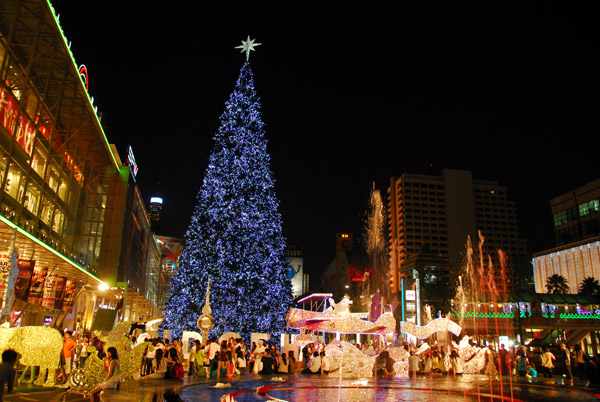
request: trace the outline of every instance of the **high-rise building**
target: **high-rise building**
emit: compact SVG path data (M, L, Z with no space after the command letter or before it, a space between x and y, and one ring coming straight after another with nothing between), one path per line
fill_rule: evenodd
M163 203L163 198L157 194L150 198L148 217L150 221L151 227L154 233L159 233L161 224L161 214Z
M559 196L552 198L550 202L553 221L555 245L560 246L600 236L600 179L597 179L580 187Z
M407 275L404 269L418 256L424 244L432 253L447 261L451 269L456 269L463 265L468 236L477 245L479 232L485 237L484 252L493 258L497 267L497 249L501 249L511 258L527 255L526 241L519 237L515 203L509 199L507 188L494 181L473 180L471 171L444 169L440 175L405 174L391 178L388 196L391 264L392 274L392 290L396 292L400 291L399 279ZM511 266L506 267L510 273Z

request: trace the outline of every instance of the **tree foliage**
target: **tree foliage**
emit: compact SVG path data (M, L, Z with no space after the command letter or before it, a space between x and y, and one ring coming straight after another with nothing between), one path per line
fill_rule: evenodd
M254 89L253 75L249 63L245 63L220 121L220 127L214 138L214 146L185 239L186 245L180 258L178 271L173 279L171 297L166 307L163 327L171 329L176 335L185 330L196 330L196 323L204 304L207 282L210 275L210 304L216 323L213 333L220 334L229 330L247 336L254 331L277 335L286 329L286 316L292 301L291 283L287 275L289 263L285 256L285 240L282 234L281 217L278 211L279 202L276 197L259 101Z
M598 280L593 277L587 277L582 280L578 293L582 295L595 296L600 294L600 284L599 280Z
M547 293L558 294L565 294L569 293L569 287L567 279L563 276L558 274L553 274L546 279L546 287Z

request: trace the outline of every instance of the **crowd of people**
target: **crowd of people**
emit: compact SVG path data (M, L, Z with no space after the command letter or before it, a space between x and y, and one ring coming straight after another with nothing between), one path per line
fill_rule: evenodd
M258 374L295 373L296 368L296 361L293 352L283 354L273 346L267 346L264 341L253 342L249 350L242 339L231 338L218 342L216 338L208 339L204 348L197 339L193 342L187 361L189 376L199 376L219 379L233 377L248 372ZM175 372L174 368L180 365L183 366L184 359L179 340L174 340L169 346L169 341L157 339L147 340L148 345L145 352L139 379L156 378L180 378L183 374Z
M139 375L135 376L137 380L171 378L180 378L186 375L183 366L188 365L187 375L214 378L232 378L245 373L260 374L294 374L300 370L304 374L328 374L337 370L331 368L331 358L325 353L323 343L310 344L301 349L301 361L297 362L293 351L281 352L273 345L269 346L264 341L252 342L249 349L242 339L231 338L218 342L216 338L209 339L204 347L198 340L193 341L188 357L184 358L181 341L155 338L147 339ZM600 361L584 352L579 344L572 348L562 343L559 348L544 347L537 349L519 346L508 349L503 344L497 349L488 346L485 350L485 364L480 373L494 377L510 375L532 379L536 379L539 375L548 378L559 375L572 383L576 377L586 384L600 384ZM117 352L113 347L105 350L104 343L97 337L90 338L66 331L64 335L62 362L56 374L57 382L66 381L71 371L76 368L83 368L88 357L95 353L103 362L107 376L104 382L91 395L92 401L97 400L98 393L103 389L118 387L120 379L120 369ZM437 373L459 376L463 374L464 357L459 356L457 348L446 348L435 345L420 353L417 345L405 343L404 347L409 354L407 369L410 377L427 376ZM378 377L395 377L394 361L386 350L377 355L373 344L364 345L356 344L357 348L370 357L374 355L373 374ZM132 346L136 343L132 336Z

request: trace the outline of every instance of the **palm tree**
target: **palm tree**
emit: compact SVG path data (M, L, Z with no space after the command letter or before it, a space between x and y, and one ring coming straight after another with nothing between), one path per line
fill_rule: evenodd
M579 294L582 295L588 295L592 296L600 294L600 281L592 277L587 277L580 283Z
M569 293L569 286L567 280L564 276L558 274L554 274L547 278L546 283L546 287L547 293L560 294L565 294Z

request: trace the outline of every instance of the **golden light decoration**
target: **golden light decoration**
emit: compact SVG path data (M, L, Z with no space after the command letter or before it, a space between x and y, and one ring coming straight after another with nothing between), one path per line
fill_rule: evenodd
M332 351L330 367L331 370L341 369L342 374L359 377L368 377L372 376L375 357L368 356L362 352L352 344L344 341L337 341L340 343L336 345L335 349L341 348L343 352Z
M38 326L27 326L23 327L9 328L0 327L0 353L7 349L12 349L21 355L20 363L26 366L39 366L40 368L35 384L47 387L51 387L55 385L55 369L60 365L60 357L63 346L63 337L59 331L53 328Z
M287 322L289 327L302 330L311 330L317 332L332 332L348 334L383 334L392 333L395 327L396 321L391 313L382 314L375 322L368 321L355 317L350 314L336 314L335 311L325 313L293 308L291 307Z
M105 352L110 347L116 347L119 358L119 362L121 369L121 382L132 381L134 374L139 374L143 355L146 345L145 343L141 343L132 348L128 337L126 336L128 332L129 324L125 323L120 323L110 332L106 338L107 342L104 347ZM96 353L91 352L89 356L86 360L84 368L76 370L72 375L70 381L76 391L86 394L100 384L105 381L107 374L104 370L103 365L103 361L99 359Z

